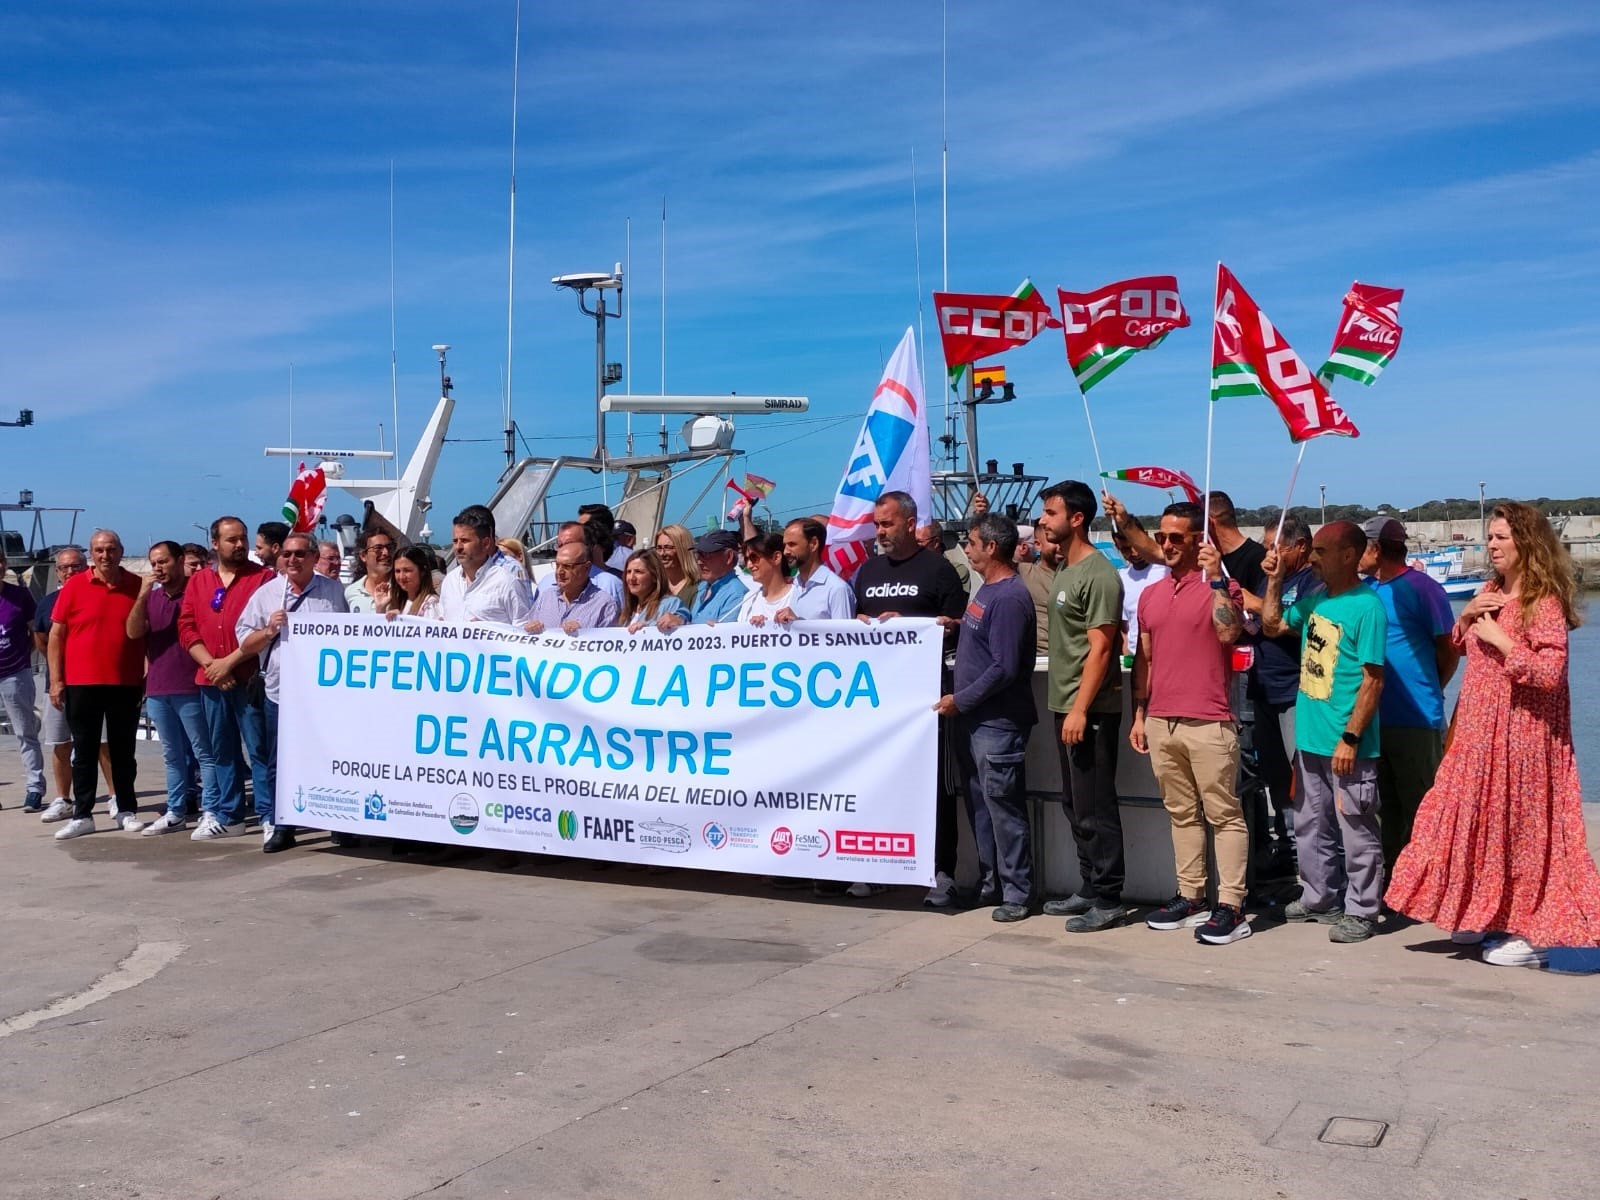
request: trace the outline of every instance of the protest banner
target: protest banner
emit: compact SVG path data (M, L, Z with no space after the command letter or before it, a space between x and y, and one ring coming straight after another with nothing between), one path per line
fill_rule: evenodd
M942 631L928 620L800 622L790 626L688 625L669 633L607 629L534 635L499 626L351 615L291 616L282 643L277 798L282 823L359 834L606 860L847 881L927 885L933 881L934 795Z

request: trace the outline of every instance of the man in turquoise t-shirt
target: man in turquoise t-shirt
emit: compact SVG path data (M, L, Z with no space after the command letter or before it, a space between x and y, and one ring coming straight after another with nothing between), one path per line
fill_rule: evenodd
M1303 596L1284 613L1281 606L1283 566L1274 552L1262 564L1269 578L1261 616L1263 633L1274 637L1290 631L1302 633L1301 676L1295 711L1297 760L1294 829L1303 889L1302 897L1285 908L1286 918L1330 923L1330 941L1342 943L1362 942L1371 936L1380 910L1384 879L1377 778L1379 746L1377 712L1383 685L1387 619L1381 599L1360 581L1358 567L1366 547L1367 536L1353 522L1341 521L1322 526L1313 539L1310 564L1326 590Z

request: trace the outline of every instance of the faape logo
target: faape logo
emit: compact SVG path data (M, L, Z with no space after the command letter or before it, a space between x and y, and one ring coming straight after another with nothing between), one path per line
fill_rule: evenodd
M840 829L835 832L835 843L837 855L844 857L905 858L915 857L915 836L909 832L884 832Z
M789 828L781 826L772 831L770 842L771 849L775 854L785 855L794 847L794 835Z
M447 812L449 823L456 832L464 836L473 833L478 826L480 817L478 806L473 798L465 793L459 793L451 799Z

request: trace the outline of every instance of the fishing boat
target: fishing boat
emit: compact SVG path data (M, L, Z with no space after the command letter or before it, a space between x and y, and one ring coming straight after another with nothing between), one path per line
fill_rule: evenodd
M1434 550L1412 557L1408 562L1412 567L1425 573L1441 585L1450 599L1466 599L1476 594L1488 582L1488 576L1481 572L1469 572L1465 566L1465 549L1460 546L1446 549Z

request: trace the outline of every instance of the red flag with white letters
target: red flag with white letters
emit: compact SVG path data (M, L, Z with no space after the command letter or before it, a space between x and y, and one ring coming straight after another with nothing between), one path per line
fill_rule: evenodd
M1060 322L1029 280L1024 280L1012 296L934 292L933 296L946 364L952 370L1006 350L1026 344L1045 329L1060 327Z
M1158 345L1172 329L1190 326L1190 319L1182 304L1175 276L1153 276L1117 281L1088 293L1071 293L1058 289L1068 360L1080 388L1085 394L1135 353Z
M1295 443L1331 433L1356 438L1360 431L1226 267L1219 263L1214 318L1211 399L1260 396L1272 400Z

